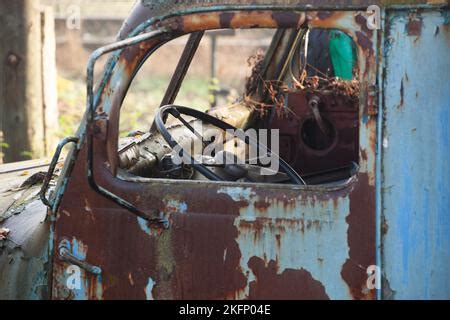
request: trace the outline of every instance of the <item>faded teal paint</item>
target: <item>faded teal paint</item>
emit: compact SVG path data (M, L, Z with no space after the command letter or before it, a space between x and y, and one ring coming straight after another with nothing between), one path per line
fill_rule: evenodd
M138 224L142 231L149 235L152 235L152 230L148 224L148 221L142 218L138 217L137 216L137 220Z
M377 122L377 133L376 156L376 171L375 178L376 200L375 207L376 205L376 265L383 271L382 256L382 236L381 232L382 224L382 168L383 146L383 138L382 134L383 130L383 112L382 111L378 113ZM384 39L386 35L385 31L386 29L386 10L382 9L381 12L381 23L380 38ZM377 78L378 84L383 84L383 69L380 65L381 58L379 57L377 63L379 67L377 71ZM376 299L381 300L383 296L382 291L382 282L376 290ZM383 90L378 90L378 94L377 97L378 101L383 101ZM379 51L384 54L385 45L384 41L381 41Z
M314 280L324 284L327 296L331 299L352 299L347 284L341 276L341 267L349 257L349 249L347 245L347 236L348 226L346 218L350 212L350 200L348 195L327 200L320 200L313 196L309 195L286 200L293 205L287 206L284 202L265 199L261 199L255 195L250 195L247 199L250 205L241 209L240 214L235 220L235 225L239 230L239 235L236 240L239 246L241 253L240 267L249 278L246 288L236 297L241 299L248 298L250 283L255 276L249 266L250 259L254 257L260 258L267 264L271 261L277 261L277 274L282 274L285 270L303 268L309 272ZM262 212L255 209L255 203L260 201L269 201L270 206ZM243 188L241 194L248 194Z
M88 300L88 291L89 285L87 275L85 271L80 268L80 278L81 276L80 282L81 286L80 288L76 288L72 290L74 296L74 300ZM74 238L73 238L71 242L72 248L72 254L77 258L81 260L86 260L86 251L84 246L81 242ZM68 275L66 270L66 275L71 276L69 273ZM67 280L63 283L67 283Z
M149 278L148 281L147 285L145 289L146 297L146 299L150 301L150 300L154 300L153 293L154 286L156 285L156 284L152 278Z
M103 280L101 275L93 275L81 268L66 263L66 268L64 273L60 274L60 278L55 280L62 286L65 287L67 297L63 298L80 301L88 300L90 297L94 296L100 301L103 297L103 289L102 284ZM70 250L73 256L83 261L87 259L87 246L83 244L83 242L75 238L70 241L71 246ZM69 288L69 278L71 277L78 276L78 274L71 273L69 267L74 267L80 270L79 276L80 276L79 282L80 286L79 288ZM90 294L89 288L94 288L94 292ZM91 285L92 281L96 284Z
M168 211L179 214L186 214L188 211L188 207L187 203L173 199L168 199L164 201L166 207ZM164 217L167 212L165 213L161 213L161 217Z
M86 258L86 249L83 244L83 243L74 238L73 238L71 242L72 244L72 254L77 258L82 261L84 261Z
M382 211L388 227L387 233L383 239L383 270L396 299L450 299L450 165L450 134L448 128L450 124L450 72L450 37L449 26L445 24L445 16L437 11L426 11L421 13L422 24L420 36L407 36L408 12L389 12L389 38L387 38L384 92L384 128L383 137L388 143L383 152Z
M118 90L123 86L122 83L128 83L129 81L130 76L125 70L125 65L121 64L117 64L115 72L111 75L111 82L110 80L111 91L113 92ZM111 107L113 103L114 95L104 95L102 98L102 103L101 105L104 112L109 113Z

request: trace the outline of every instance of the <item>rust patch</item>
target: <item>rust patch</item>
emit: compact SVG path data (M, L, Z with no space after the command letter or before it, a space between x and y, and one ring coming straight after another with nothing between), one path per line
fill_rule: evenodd
M352 296L356 299L373 299L375 296L375 290L368 290L366 285L367 279L367 268L372 265L375 265L376 244L375 237L376 239L375 198L375 187L370 185L368 176L365 172L358 176L359 182L350 196L350 212L346 219L349 226L348 233L349 257L342 267L341 275L348 285Z
M328 19L333 16L333 12L331 11L320 11L317 13L317 17L321 20L325 20Z
M161 22L162 25L160 26L162 27L170 29L174 31L181 31L185 29L184 24L184 18L182 17L173 17L175 18L171 18L166 21ZM156 27L156 29L159 29L159 27Z
M367 162L368 158L368 156L366 150L361 149L360 154L361 152L361 159L365 162Z
M303 15L299 13L293 12L272 12L272 17L280 27L287 26L292 26L296 25L299 28L303 25L305 20Z
M220 14L220 24L222 28L230 28L232 19L234 18L235 14L236 13L230 12L225 12Z
M205 208L208 208L208 212L213 212L216 214L225 215L229 215L238 216L241 209L249 206L249 202L245 200L235 201L228 195L219 193L214 198L202 199L194 202L189 205L189 213L205 213Z
M365 33L358 31L356 31L355 34L357 38L357 42L360 47L365 51L367 52L372 56L374 52L372 45L372 41L370 39Z
M221 24L220 15L216 13L212 13L208 14L202 14L183 16L183 31L187 33L207 29L221 29Z
M80 153L76 162L58 213L70 211L70 216L61 214L55 229L55 248L64 236L70 238L75 237L90 247L85 258L90 263L102 267L102 289L103 293L101 297L97 297L96 278L89 275L86 297L90 299L104 298L109 300L122 299L145 299L145 292L138 284L147 283L151 271L155 270L156 257L155 241L145 241L148 237L139 227L136 217L109 200L98 195L88 186L86 176L86 152L84 148ZM53 264L53 279L59 279L61 274L65 273L66 264L55 258ZM57 294L65 291L57 281L53 281L53 297L59 299L68 298ZM133 275L134 286L130 283L128 275L133 270L138 270ZM85 214L87 212L85 207L88 207L95 220ZM108 254L108 248L114 248L114 254ZM134 248L146 254L137 254L136 250L129 249ZM155 275L150 275L159 283L159 278ZM76 206L76 202L85 204ZM125 225L127 232L123 233Z
M263 201L258 201L254 203L254 205L255 209L262 212L266 212L269 207L270 207L270 203Z
M173 227L176 231L172 237L177 246L173 248L176 268L173 292L177 294L174 298L181 299L222 299L230 293L244 289L247 284L247 280L240 267L241 253L237 241L238 231L234 224L234 217L229 215L217 215L206 214L202 215L177 215Z
M267 266L261 258L253 257L248 261L248 265L256 277L257 280L250 282L249 300L263 300L267 299L284 300L330 300L322 283L314 279L310 273L304 269L297 270L293 269L285 269L282 274L278 274L278 267L275 261L271 260Z
M423 24L422 19L416 16L417 15L411 15L408 22L406 25L406 31L408 36L420 36L422 31Z
M259 240L260 240L263 233L264 223L263 219L256 219L256 221L247 221L241 220L239 223L239 233L243 232L253 234L253 238L254 244L257 244Z
M278 250L280 251L281 245L281 236L280 234L276 234L276 242Z
M355 17L355 22L360 26L362 31L370 37L372 37L373 34L373 30L369 29L367 26L367 19L362 13L358 13Z
M268 12L260 11L252 11L248 12L240 12L236 13L231 22L231 28L245 28L264 27L273 28L278 27L278 24Z
M120 59L126 62L121 64L126 66L126 70L127 74L132 74L135 67L146 53L153 48L153 47L162 40L154 39L124 49L123 53L121 55ZM112 89L108 83L110 92L109 95L112 93ZM109 94L106 90L104 94Z

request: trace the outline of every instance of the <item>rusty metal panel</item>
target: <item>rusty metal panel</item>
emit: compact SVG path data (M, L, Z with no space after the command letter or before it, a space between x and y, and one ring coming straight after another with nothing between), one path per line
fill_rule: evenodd
M363 175L339 188L305 188L261 185L245 186L227 183L163 181L149 185L132 183L124 184L121 189L138 196L141 209L166 216L170 224L168 229L156 228L93 192L77 193L70 184L80 186L83 178L77 171L85 168L75 168L75 179L69 183L68 196L84 205L78 207L63 201L56 229L56 244L67 238L75 249L71 252L81 260L101 267L103 273L97 276L82 269L82 286L74 291L67 288L70 264L63 262L55 255L53 298L58 299L332 299L373 298L374 292L365 288L366 280L365 265L374 263L374 225L367 213L373 211L373 205L357 205L361 198L370 199L373 195L365 193Z
M295 8L326 9L364 9L371 5L376 5L385 7L404 6L410 5L416 7L423 5L439 5L446 4L446 0L357 0L343 0L339 1L317 0L312 1L298 0L224 0L220 1L200 0L189 0L180 2L176 0L163 1L157 0L140 0L141 5L156 14L154 15L160 15L193 9L203 8L222 9L229 7L238 6L244 8L247 6L254 9L265 6L283 6Z
M450 87L450 28L447 10L425 12L393 11L388 14L384 94L385 98L383 148L382 212L383 216L382 233L383 250L382 257L384 276L384 298L407 299L450 299L450 236L450 172L449 168L450 150Z
M297 171L304 175L336 168L347 166L353 162L359 163L359 124L358 103L357 99L351 99L340 96L313 94L308 95L302 92L290 92L286 99L290 112L277 112L271 124L272 128L280 128L280 155ZM323 120L329 130L328 134L323 134L320 129L312 126L308 128L308 124L315 123L310 105L311 97L318 99ZM306 136L316 138L307 141Z
M50 223L45 220L47 212L46 208L37 198L33 201L29 202L25 206L4 222L0 222L0 228L6 228L11 231L5 240L0 241L0 299L13 300L33 300L48 299L50 292L48 284L49 268L51 264L49 243Z
M47 209L39 200L39 191L44 174L39 174L48 169L48 160L34 160L16 163L0 165L0 229L4 228L10 231L6 239L0 240L0 300L7 300L17 299L22 300L32 300L47 299L51 293L48 284L48 270L51 265L49 244L50 224L46 219Z
M150 0L139 0L136 3L130 15L123 25L119 34L120 39L126 38L142 23L149 19L159 19L170 16L185 14L189 12L202 11L237 10L241 9L254 10L265 10L277 8L281 8L293 10L364 10L371 5L377 5L383 8L396 7L410 7L414 8L427 7L441 7L448 6L448 0L342 0L338 2L334 1L324 0L307 1L303 0L259 0L255 1L245 0L238 0L216 1L202 0L180 1L172 0L168 1Z
M67 244L66 250L85 267L81 272L82 282L78 289L68 289L70 263L56 252L53 262L53 299L215 299L302 298L321 299L336 298L373 299L376 291L367 288L366 268L375 263L376 249L375 234L375 161L376 123L373 97L369 93L376 80L376 33L367 29L362 14L353 12L310 12L308 22L314 27L341 27L350 33L358 46L361 87L360 112L360 173L344 185L337 187L311 187L182 181L153 180L146 182L129 182L118 179L111 170L117 157L117 122L120 105L133 73L155 41L124 50L106 73L104 87L100 86L96 96L99 102L98 112L109 116L109 128L106 139L95 139L95 177L99 185L107 187L109 191L154 216L167 221L167 228L151 225L90 188L86 175L87 148L84 142L80 143L76 161L56 217L54 244L56 250L62 242ZM164 21L157 27L169 26L173 31L192 32L205 29L251 27L296 27L305 22L306 14L299 12L278 12L276 16L269 10L252 12L219 12L212 14L193 14Z

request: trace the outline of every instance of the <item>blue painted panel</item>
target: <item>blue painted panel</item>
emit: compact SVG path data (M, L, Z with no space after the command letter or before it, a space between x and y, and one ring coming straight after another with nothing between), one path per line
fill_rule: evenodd
M383 271L388 283L384 285L385 299L391 288L394 299L450 299L450 135L449 131L450 119L450 25L445 23L445 14L435 11L424 12L414 18L406 12L395 11L389 15L390 29L386 43L385 61L383 155L382 210L388 230L383 237Z

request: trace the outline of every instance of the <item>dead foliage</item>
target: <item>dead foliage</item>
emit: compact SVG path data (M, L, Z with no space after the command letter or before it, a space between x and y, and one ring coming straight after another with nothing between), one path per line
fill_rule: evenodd
M260 82L263 84L263 95L267 98L263 100L268 102L262 102L257 100L251 95L246 94L243 99L245 104L246 105L258 111L261 116L263 116L275 106L278 113L285 105L285 95L280 94L280 90L284 84L276 81L269 81L265 80Z
M309 93L319 93L323 95L345 96L346 97L358 99L359 95L359 80L344 80L336 77L324 78L317 76L311 77L306 77L302 83L298 82L294 82L295 84L295 88Z
M246 95L249 95L257 91L259 82L260 82L263 64L264 60L264 56L263 52L260 50L255 54L250 56L247 61L248 65L251 69L251 75L247 78L246 85Z
M304 69L298 79L293 75L289 84L285 81L264 80L261 74L262 68L264 61L264 56L260 51L248 59L249 66L253 68L251 74L247 79L246 90L243 100L246 105L256 110L263 116L275 106L278 114L282 111L286 111L285 104L285 94L290 93L299 92L299 91L311 94L330 95L337 97L344 97L348 99L352 102L358 101L359 97L359 80L346 80L335 77L323 77L315 76L309 77ZM257 92L260 85L263 92Z

